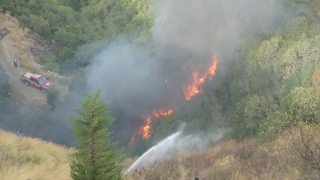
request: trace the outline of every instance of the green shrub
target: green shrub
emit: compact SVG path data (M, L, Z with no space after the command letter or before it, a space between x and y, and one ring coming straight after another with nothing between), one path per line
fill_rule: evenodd
M48 55L43 55L40 59L41 62L45 64L47 69L51 71L53 71L55 67L56 59L56 57L52 54L46 54Z
M300 39L303 34L307 34L306 33L308 29L308 22L307 22L305 17L296 17L298 18L293 18L287 21L286 28L285 27L286 32L285 37L287 40L295 40Z
M47 103L52 107L50 108L55 109L56 106L58 101L59 93L57 89L53 88L51 88L47 93Z
M18 17L18 19L21 25L28 27L30 26L30 18L29 17L25 15L22 15Z
M61 51L59 55L58 56L58 62L61 64L65 62L65 60L66 60L72 57L74 53L74 52L71 48L65 47L61 50Z
M73 33L67 32L64 28L60 28L56 33L55 31L54 38L54 39L59 45L64 46L72 46L76 45L78 41L76 37Z
M41 35L44 31L46 29L50 26L49 25L48 21L43 18L43 17L36 15L30 15L30 23L32 27L32 28L34 31L40 33Z

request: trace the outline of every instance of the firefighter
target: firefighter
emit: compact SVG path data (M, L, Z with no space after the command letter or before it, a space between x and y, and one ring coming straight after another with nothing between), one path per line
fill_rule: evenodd
M17 60L15 56L14 59L14 67L17 68Z

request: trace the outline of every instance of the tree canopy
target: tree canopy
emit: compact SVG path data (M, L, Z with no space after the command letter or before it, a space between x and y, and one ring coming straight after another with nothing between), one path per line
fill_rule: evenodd
M114 118L109 115L109 111L106 110L108 103L102 101L100 98L101 89L95 93L90 95L84 100L80 100L81 109L73 110L80 116L70 119L73 123L72 127L76 140L73 145L76 147L76 152L71 155L71 161L70 165L71 171L71 176L73 179L90 180L117 180L121 179L122 166L118 163L121 162L121 155L114 142L112 142L110 137L111 133L108 129Z

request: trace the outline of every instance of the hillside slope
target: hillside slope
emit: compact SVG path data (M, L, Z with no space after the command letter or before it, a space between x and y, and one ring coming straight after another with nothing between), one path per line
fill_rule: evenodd
M124 174L123 179L127 180L144 179L193 180L197 176L202 180L221 179L261 179L265 180L278 179L315 179L319 178L315 164L320 155L320 149L314 146L313 141L319 145L320 139L320 135L318 130L308 126L302 126L299 128L291 129L274 139L261 144L254 138L242 140L228 140L220 142L207 150L181 153L167 159L155 162L151 167L144 167L141 169L136 169L133 173ZM70 172L68 155L74 152L74 149L62 146L49 142L45 142L38 139L16 135L16 134L0 130L0 179L11 180L42 180L61 179L65 180L70 179ZM124 172L134 163L133 159L128 158L124 163ZM303 157L300 155L308 155L307 146L316 160L314 164L308 156ZM302 142L301 134L305 138Z
M38 139L16 135L16 134L0 130L0 179L7 180L24 180L28 179L33 180L40 180L59 179L64 180L71 179L69 171L70 171L69 164L68 155L74 151L74 149L61 146L54 144L50 142L45 142Z
M303 125L298 127L288 130L274 139L261 143L255 138L249 138L242 140L228 140L218 143L207 150L182 153L169 158L160 162L156 162L150 167L144 167L140 169L136 169L135 172L126 175L124 179L130 180L143 179L189 180L193 180L196 176L201 180L224 179L251 180L255 179L264 180L280 180L303 179L319 179L320 143L320 137L319 128Z
M17 69L14 68L13 63L14 56L16 56L21 55L20 50L18 47L18 42L20 47L26 46L26 42L22 39L25 34L27 32L21 29L20 30L17 20L7 14L0 14L0 29L5 28L9 29L9 34L5 35L3 39L0 42L0 61L6 73L10 78L11 93L15 100L18 100L17 104L19 103L22 107L26 107L38 104L42 105L46 103L45 94L40 93L33 88L28 88L22 83L20 79L21 75L29 71L29 70L19 66ZM20 58L23 57L18 58L19 62L21 62ZM33 106L29 108L34 108Z

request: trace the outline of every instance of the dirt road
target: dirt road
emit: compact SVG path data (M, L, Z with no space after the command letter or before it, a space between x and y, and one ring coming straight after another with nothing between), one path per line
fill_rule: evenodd
M22 111L27 110L26 107L33 108L37 105L41 105L46 103L46 95L45 93L41 93L41 91L31 86L25 86L20 79L22 74L23 74L29 71L28 70L18 65L18 68L14 68L13 61L14 57L16 54L18 50L12 45L14 44L12 41L10 37L12 35L8 34L0 41L0 61L3 68L8 76L10 77L11 97L13 97L22 109L21 108ZM18 64L19 64L19 58L18 60Z
M7 75L10 77L11 97L16 103L20 109L21 113L28 112L28 109L32 109L46 104L46 93L41 93L41 91L31 86L25 86L20 79L22 75L30 70L24 68L19 65L19 57L26 57L20 54L29 54L25 51L30 51L31 47L38 46L41 48L42 44L30 43L30 39L34 43L33 39L26 38L27 30L20 27L18 22L16 18L12 17L9 13L4 14L0 12L0 29L5 27L10 31L0 42L0 62ZM68 93L68 86L59 84L53 80L54 86L59 92L59 99L63 100ZM29 63L35 63L34 57L30 57L28 58L24 58L23 60ZM18 68L14 68L13 61L16 55L18 58ZM39 69L39 64L34 66L39 72L43 72L43 70Z

